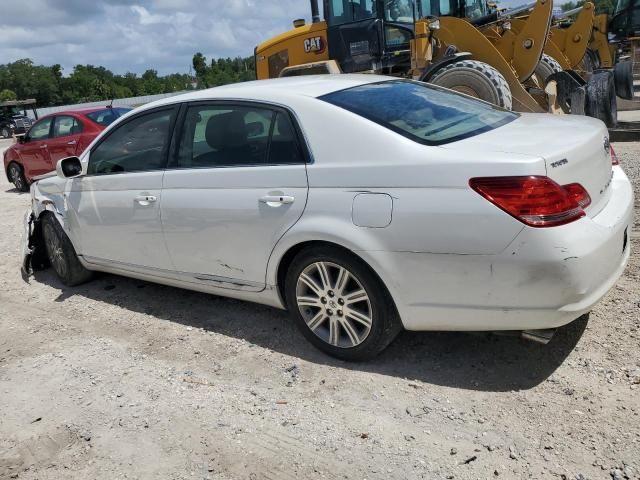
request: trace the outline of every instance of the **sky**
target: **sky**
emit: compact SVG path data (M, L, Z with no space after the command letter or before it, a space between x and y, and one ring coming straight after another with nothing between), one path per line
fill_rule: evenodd
M150 68L157 70L162 75L175 72L184 73L189 71L193 54L200 51L208 58L219 57L251 56L256 44L291 28L293 19L310 17L309 0L0 0L0 64L7 63L23 58L30 58L37 64L50 65L58 63L62 65L66 74L70 74L76 64L100 65L120 74L131 72L141 73Z
M89 64L103 66L119 74L130 72L141 73L150 68L157 70L161 75L177 72L187 74L194 53L201 51L208 59L221 57L250 56L257 44L292 27L292 20L299 18L310 20L309 0L0 0L0 64L30 57L36 64L48 65L61 64L66 75L70 74L75 64ZM525 4L527 0L501 0L501 6Z

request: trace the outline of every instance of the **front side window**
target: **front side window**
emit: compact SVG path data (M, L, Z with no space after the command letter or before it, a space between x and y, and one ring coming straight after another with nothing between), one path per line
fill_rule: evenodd
M324 95L320 99L345 109L386 127L406 137L423 144L438 145L470 137L497 128L518 118L517 114L449 90L419 82L400 80L394 80L364 85Z
M375 8L375 0L357 0L353 1L347 0L330 0L328 5L330 10L327 13L327 20L330 25L338 25L376 17Z
M78 120L73 117L69 116L58 116L55 120L53 132L53 137L60 137L74 135L78 134L82 132L82 127Z
M156 111L138 116L127 121L112 131L108 135L91 153L87 173L91 175L99 175L164 169L165 162L170 136L170 130L174 113L174 109Z
M205 168L303 163L304 159L300 152L296 133L287 114L269 109L244 106L212 105L198 105L189 107L186 113L178 152L177 167L182 168Z
M41 140L49 138L50 129L52 120L52 118L45 118L34 125L29 131L28 136L30 140Z

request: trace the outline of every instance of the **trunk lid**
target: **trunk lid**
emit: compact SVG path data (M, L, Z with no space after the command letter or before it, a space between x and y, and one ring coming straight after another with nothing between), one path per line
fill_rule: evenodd
M592 217L602 210L608 201L610 193L610 184L613 173L609 148L608 131L603 123L593 118L564 115L536 114L522 114L520 118L504 126L483 134L444 146L444 148L485 151L531 155L542 157L545 161L548 177L561 185L579 183L586 189L591 198L591 203L586 210L587 215Z

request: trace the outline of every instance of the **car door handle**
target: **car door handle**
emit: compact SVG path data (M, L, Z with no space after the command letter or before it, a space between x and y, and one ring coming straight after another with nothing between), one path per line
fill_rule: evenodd
M48 148L48 145L45 144L45 145L40 146L40 149L44 149Z
M153 203L157 201L157 197L156 196L148 195L143 195L139 196L136 196L135 199L136 202L142 205L149 205L147 204Z
M274 195L267 195L260 198L260 203L280 205L285 204L290 204L294 203L295 199L294 197L281 195L282 196Z
M67 145L75 145L78 143L76 142L78 141L75 140L67 142Z

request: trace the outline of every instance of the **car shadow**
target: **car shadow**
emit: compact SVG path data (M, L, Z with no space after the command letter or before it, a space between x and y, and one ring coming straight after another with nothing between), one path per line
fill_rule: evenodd
M5 190L5 193L14 193L20 195L24 195L30 193L28 192L24 192L20 191L15 188L10 188L12 189Z
M389 348L371 362L351 363L334 359L317 350L305 340L290 320L287 312L247 302L179 289L112 275L100 274L93 281L79 287L69 288L62 285L52 270L36 272L34 280L62 290L56 302L63 302L74 295L119 306L130 311L152 315L159 319L189 326L244 340L265 348L311 362L351 370L368 372L456 388L492 392L530 389L544 381L562 364L581 338L588 322L587 315L558 330L548 346L523 340L516 336L506 336L483 333L403 332Z

